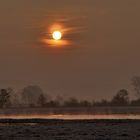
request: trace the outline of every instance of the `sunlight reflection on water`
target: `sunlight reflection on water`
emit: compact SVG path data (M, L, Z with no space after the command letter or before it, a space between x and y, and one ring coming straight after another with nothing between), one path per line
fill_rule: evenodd
M126 114L127 115L122 114L102 115L86 115L88 114L82 115L68 115L62 114L58 114L56 115L2 115L1 114L0 119L55 119L70 120L83 120L98 119L140 119L140 115L128 114L130 115Z

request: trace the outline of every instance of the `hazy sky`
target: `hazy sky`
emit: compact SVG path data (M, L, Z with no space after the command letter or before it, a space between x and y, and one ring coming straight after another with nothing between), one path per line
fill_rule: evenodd
M27 85L40 85L44 90L46 92L52 95L60 94L66 96L74 96L87 99L109 98L115 94L119 89L124 88L131 89L130 80L134 75L140 75L140 28L140 7L139 9L140 1L138 0L115 0L117 1L109 0L1 0L0 3L0 87L12 87L16 89L19 89ZM61 20L66 27L80 27L78 32L74 32L70 34L70 38L73 42L72 46L60 48L50 48L47 44L43 44L40 40L51 24L58 22Z

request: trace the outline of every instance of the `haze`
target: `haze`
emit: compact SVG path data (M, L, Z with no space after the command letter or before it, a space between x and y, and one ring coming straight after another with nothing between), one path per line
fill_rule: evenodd
M135 75L140 75L140 67L139 63L140 57L139 53L140 51L140 7L139 9L140 1L138 0L119 0L115 1L109 0L44 0L26 0L22 1L16 0L1 0L0 5L0 88L11 87L19 89L27 85L38 85L42 87L46 93L53 95L62 95L68 97L75 96L80 98L93 99L109 98L121 88L125 88L131 90L130 79ZM80 32L71 34L70 39L75 43L68 48L65 47L60 49L50 48L45 44L43 44L40 40L47 28L58 20L62 20L66 26L80 28Z

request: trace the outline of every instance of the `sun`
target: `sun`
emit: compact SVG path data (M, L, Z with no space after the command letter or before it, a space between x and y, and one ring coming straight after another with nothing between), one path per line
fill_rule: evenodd
M54 31L52 34L53 39L56 40L60 40L62 37L62 33L59 31Z

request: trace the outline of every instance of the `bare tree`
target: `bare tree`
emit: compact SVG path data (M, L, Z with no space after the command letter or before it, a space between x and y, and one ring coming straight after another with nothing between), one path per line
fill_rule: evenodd
M134 76L131 81L132 81L132 83L135 93L136 91L136 95L140 100L140 77L138 76Z
M27 106L36 106L38 102L38 99L41 94L43 94L43 93L42 89L38 86L35 85L31 85L26 87L22 90L21 97L22 102L23 100L23 104L25 104Z
M1 89L0 94L0 107L2 108L10 103L10 93L5 89Z

